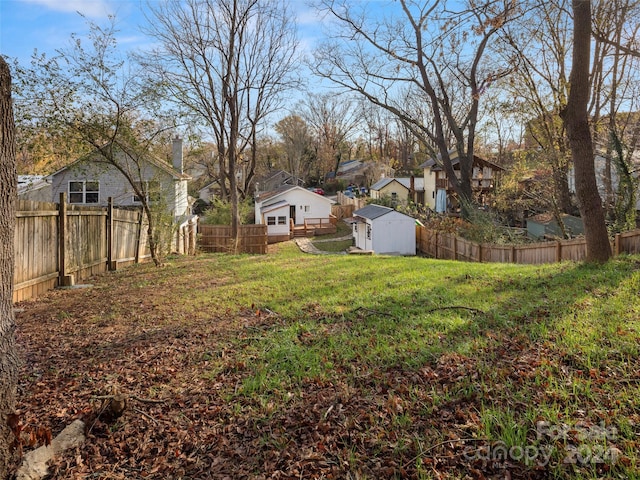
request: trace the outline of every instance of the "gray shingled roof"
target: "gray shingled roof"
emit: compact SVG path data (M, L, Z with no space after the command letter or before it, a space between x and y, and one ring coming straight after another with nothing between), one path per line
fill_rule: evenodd
M372 204L371 204L364 207L353 212L353 216L356 216L372 220L394 211L394 210L388 207Z

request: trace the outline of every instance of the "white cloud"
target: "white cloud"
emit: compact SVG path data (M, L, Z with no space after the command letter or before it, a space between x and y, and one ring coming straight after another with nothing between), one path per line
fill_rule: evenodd
M42 6L52 11L73 13L78 12L90 18L100 18L108 16L112 10L106 0L21 0L23 3L28 4Z
M308 25L317 26L323 22L326 18L326 14L317 10L316 8L299 8L296 13L296 19L298 24L307 26Z

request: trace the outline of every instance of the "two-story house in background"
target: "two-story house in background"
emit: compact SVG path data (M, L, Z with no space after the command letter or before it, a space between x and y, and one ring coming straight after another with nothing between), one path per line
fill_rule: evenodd
M411 202L419 204L424 204L424 187L422 178L406 177L400 177L398 178L383 178L371 186L369 190L370 196L374 200L379 198L388 197L394 205L402 204L405 205Z
M441 156L430 159L420 165L424 173L424 204L439 213L446 212L456 203L453 190L443 166ZM473 191L482 205L485 200L485 195L493 191L504 168L494 163L474 155L471 185ZM460 166L457 151L453 150L449 152L452 164L457 177L460 178Z
M49 201L58 202L62 192L66 193L67 203L94 206L106 206L109 198L113 198L113 206L142 206L141 200L135 193L130 183L117 167L94 153L86 156L57 171L48 177L51 187L52 197ZM118 166L129 173L135 181L144 182L145 189L150 195L157 196L167 210L177 217L189 214L189 205L187 187L190 177L184 173L182 139L174 138L172 148L172 165L150 155L136 162L123 152L117 153Z

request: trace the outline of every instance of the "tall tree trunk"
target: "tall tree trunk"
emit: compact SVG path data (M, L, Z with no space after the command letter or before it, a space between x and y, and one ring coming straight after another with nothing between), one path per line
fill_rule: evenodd
M13 309L14 237L16 192L15 133L11 94L11 76L9 68L4 59L0 56L0 475L0 478L7 478L12 464L11 442L15 439L8 422L15 411L16 390L18 373L18 360L15 343L15 323Z
M557 162L557 161L552 164L553 182L557 205L560 211L571 214L573 213L574 208L571 202L571 197L568 184L568 169L566 161ZM561 151L560 155L563 155Z
M572 0L574 16L574 34L572 70L570 76L570 90L566 109L561 114L566 126L575 172L576 190L581 216L584 224L587 252L587 261L598 262L606 262L611 256L611 249L605 222L601 199L597 188L594 164L594 153L587 111L590 88L589 74L591 30L591 7L590 0Z
M151 257L155 266L160 266L163 264L162 255L159 251L160 246L158 240L161 234L157 229L162 227L160 225L156 225L151 208L147 200L143 200L143 213L146 218L148 223L147 234L147 240Z

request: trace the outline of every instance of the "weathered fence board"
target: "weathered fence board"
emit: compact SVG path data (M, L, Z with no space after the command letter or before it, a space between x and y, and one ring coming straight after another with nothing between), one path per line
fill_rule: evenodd
M352 217L353 213L356 209L355 204L351 204L343 205L339 204L335 204L331 206L331 214L338 220L343 220L341 219Z
M58 275L58 249L57 245L58 215L57 205L52 203L42 203L20 200L17 205L16 220L14 236L15 257L14 268L14 301L31 298L55 286Z
M618 239L618 244L617 249L619 253L626 252L624 253L635 254L640 253L640 237L639 230L633 230L635 231L626 232L619 234Z
M364 197L351 197L346 195L342 192L337 192L337 203L343 206L349 205L353 206L355 210L362 208L367 205L368 198Z
M106 222L107 210L97 207L80 207L76 205L68 205L67 210L67 219L65 245L66 259L66 275L73 274L76 279L81 280L106 270L107 253L106 248Z
M583 261L586 257L586 243L584 238L552 242L542 242L520 245L505 245L479 244L451 234L433 231L421 226L416 226L416 242L418 251L434 258L478 262L514 263L525 264L536 264L551 263L559 261ZM615 254L626 253L632 254L640 252L640 229L616 235L613 247Z
M240 225L239 230L238 245L236 249L231 236L231 227L224 225L201 225L198 226L199 246L204 252L222 252L226 253L230 252L260 254L267 254L267 225Z
M138 252L138 240L140 233L140 227L142 216L140 210L134 210L114 209L113 213L112 254L112 262L117 262L118 266L125 266L135 263Z
M71 205L63 201L59 204L18 200L14 238L14 302L33 298L59 285L71 284L102 272L131 264L150 257L147 242L147 225L140 210L120 209ZM195 223L182 228L182 234L195 239Z

